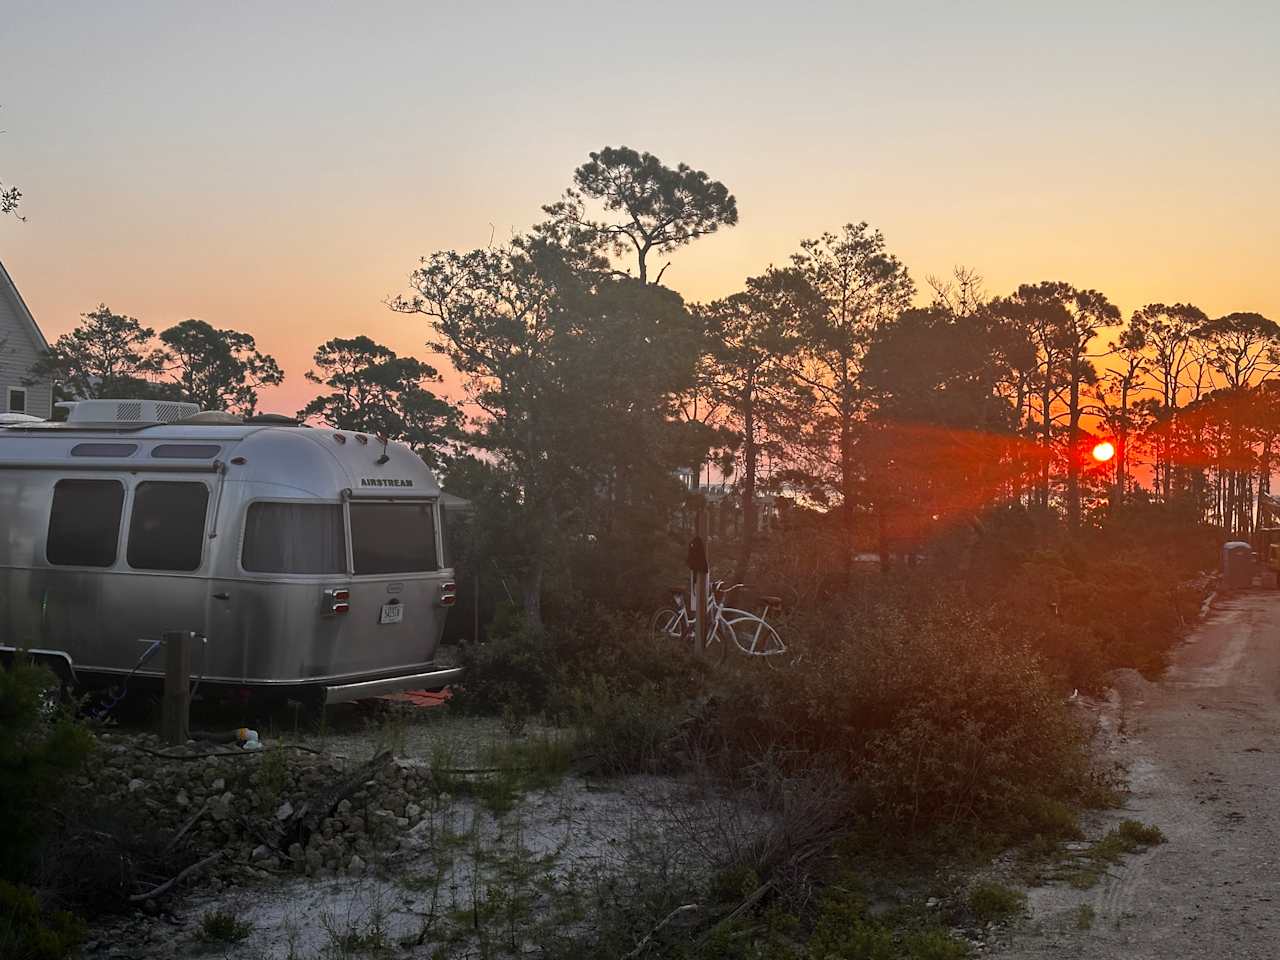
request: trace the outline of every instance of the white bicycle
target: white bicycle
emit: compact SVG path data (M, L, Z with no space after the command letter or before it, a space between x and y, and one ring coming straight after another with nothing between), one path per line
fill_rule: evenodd
M726 587L724 581L714 581L707 603L710 625L707 636L705 658L715 663L723 662L731 643L742 654L763 658L771 668L785 660L788 648L778 633L766 620L770 610L782 606L781 597L761 595L762 611L759 615L746 610L726 606L726 596L743 587L742 583ZM697 638L697 618L688 601L686 588L672 587L672 606L659 609L651 618L651 635L659 642L674 642L691 648Z

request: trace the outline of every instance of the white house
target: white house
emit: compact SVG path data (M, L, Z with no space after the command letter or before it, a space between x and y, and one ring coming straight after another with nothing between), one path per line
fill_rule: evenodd
M31 367L48 345L35 320L1 261L0 264L0 414L13 413L32 415L47 419L52 415L52 383L48 381L28 384Z

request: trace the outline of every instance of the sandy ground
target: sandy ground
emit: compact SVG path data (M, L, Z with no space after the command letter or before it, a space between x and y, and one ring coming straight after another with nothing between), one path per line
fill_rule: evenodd
M1118 697L1103 718L1112 724L1116 755L1129 766L1131 793L1125 808L1091 825L1099 834L1126 817L1157 825L1169 841L1119 864L1095 889L1080 891L1055 885L1029 891L1031 919L998 955L1013 958L1162 958L1280 958L1280 591L1255 591L1219 601L1202 624L1177 651L1171 668L1160 684L1147 684L1135 675L1118 685ZM1084 904L1093 909L1093 922L1084 930L1079 919Z

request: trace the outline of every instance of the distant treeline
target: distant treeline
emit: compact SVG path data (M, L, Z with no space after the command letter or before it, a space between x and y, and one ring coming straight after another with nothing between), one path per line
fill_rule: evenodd
M442 398L436 368L363 337L335 338L318 347L306 377L323 389L297 416L405 441L443 471L447 487L486 506L473 548L497 562L535 621L548 578L566 577L574 562L657 556L653 546L687 492L676 476L705 469L733 483L744 522L733 564L744 572L753 558L758 496L770 491L839 521L846 569L861 548L913 552L933 535L1004 500L1060 515L1072 530L1132 498L1186 502L1205 520L1247 531L1257 491L1268 489L1273 439L1280 434L1280 395L1270 378L1280 357L1280 326L1255 312L1211 318L1192 304L1146 304L1126 321L1103 293L1062 282L1029 283L1004 296L989 295L977 273L959 267L948 280L930 279L928 305L880 232L861 222L801 242L790 260L744 280L740 293L693 305L662 284L673 250L738 222L737 202L725 185L684 164L669 166L650 154L612 146L591 154L540 223L503 245L425 256L391 309L425 320L431 351L444 354L466 384L463 403ZM159 333L102 305L55 343L32 376L55 379L65 397L148 394L190 399L207 408L252 413L261 387L281 383L284 372L247 334L191 319ZM1099 466L1086 453L1101 437L1113 442L1115 458Z

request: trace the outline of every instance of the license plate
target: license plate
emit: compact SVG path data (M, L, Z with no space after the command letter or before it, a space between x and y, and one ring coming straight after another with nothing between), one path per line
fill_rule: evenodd
M403 621L404 604L397 602L391 602L382 605L380 610L379 621L380 624L388 624L399 623Z

